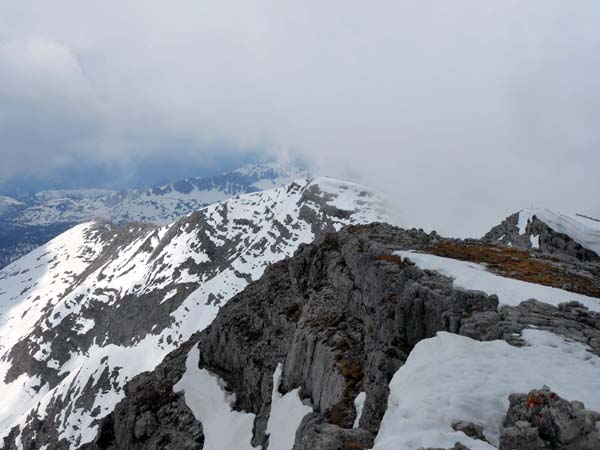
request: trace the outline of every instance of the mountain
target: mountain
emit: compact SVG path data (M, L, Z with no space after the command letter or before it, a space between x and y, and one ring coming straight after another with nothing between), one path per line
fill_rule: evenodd
M238 195L278 187L298 178L304 178L308 175L306 170L295 166L286 166L275 163L248 165L234 171L209 177L183 179L166 185L145 189L133 189L117 191L89 189L66 191L43 191L36 194L27 208L20 211L18 217L19 223L31 225L46 225L61 222L71 223L88 221L99 217L118 224L135 221L166 224L210 204Z
M234 171L209 177L183 179L170 184L146 189L133 189L117 191L93 189L42 191L30 197L19 200L0 196L0 268L61 233L76 224L100 218L119 225L134 221L166 224L210 204L235 196L281 186L299 178L307 178L308 172L300 166L270 163L245 166Z
M434 255L435 249L445 245L473 247L475 242L464 242L382 224L346 227L298 250L292 257L270 266L259 280L251 284L223 306L210 325L196 333L152 370L133 378L113 412L102 419L94 441L81 447L86 450L145 449L212 450L265 448L271 450L357 449L420 449L489 450L596 449L600 443L600 413L600 363L600 299L489 273L483 265Z
M0 433L6 450L200 450L408 449L501 450L596 450L600 444L600 358L600 261L584 257L570 245L532 248L492 238L459 240L415 229L402 229L384 222L398 222L375 193L360 185L321 177L215 203L165 226L136 223L117 225L100 220L79 225L0 271Z
M269 264L292 255L301 244L348 224L390 219L378 197L363 186L324 178L316 178L275 189L240 196L209 206L166 226L136 223L121 226L99 221L78 225L0 271L0 396L3 400L0 409L1 437L13 430L6 445L27 448L74 448L93 439L100 419L109 413L123 396L125 383L140 372L153 369L163 357L213 320L221 305L252 281L258 279Z
M533 248L547 253L571 257L585 261L590 260L595 261L600 259L600 221L580 214L571 215L557 212L543 208L529 208L511 215L500 224L492 229L485 235L484 239L521 248Z

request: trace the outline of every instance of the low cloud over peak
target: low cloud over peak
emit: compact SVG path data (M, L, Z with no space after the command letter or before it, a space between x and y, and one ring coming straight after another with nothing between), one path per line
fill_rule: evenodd
M533 203L600 216L600 150L600 57L600 6L592 0L574 5L559 1L495 2L382 1L368 6L359 1L287 2L180 1L176 2L108 1L93 5L67 0L58 0L49 6L30 1L0 5L0 177L9 178L21 173L39 173L80 160L124 163L142 158L168 157L180 161L215 160L225 148L232 159L262 149L265 157L300 156L317 166L323 174L357 179L386 191L419 225L462 232L496 222L498 216Z

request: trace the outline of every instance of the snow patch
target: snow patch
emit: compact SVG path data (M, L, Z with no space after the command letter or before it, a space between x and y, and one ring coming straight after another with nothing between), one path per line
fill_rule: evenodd
M358 428L360 420L366 399L366 392L360 392L357 396L354 401L354 404L356 412L356 418L354 423L353 428Z
M176 290L178 289L172 289L164 296L163 300L161 300L160 304L162 304L170 299L176 295L178 291Z
M279 388L282 376L282 365L280 362L275 371L273 377L273 384L271 409L266 431L269 436L269 448L275 450L291 450L294 444L296 431L304 417L313 411L311 407L303 404L299 396L299 389L292 390L284 395L279 394Z
M60 368L60 363L59 361L55 359L48 360L47 367L57 370Z
M530 240L532 248L537 249L539 248L539 235L537 236L530 235Z
M75 324L77 333L80 334L84 335L95 327L95 321L92 319L79 318Z
M482 342L441 331L436 337L423 340L416 345L406 362L395 374L390 384L388 407L375 442L374 450L413 450L420 447L451 448L457 440L473 450L495 450L493 446L481 441L472 439L450 428L453 422L459 420L470 421L483 426L484 434L494 445L498 444L501 423L509 405L508 395L512 393L526 393L533 389L547 385L561 396L570 400L583 400L589 409L600 410L600 358L586 351L586 347L580 343L570 342L550 332L538 330L525 330L522 335L529 345L521 348L514 347L503 341Z
M255 414L234 411L231 407L235 400L235 396L225 392L223 388L224 384L222 380L207 371L198 367L199 359L199 349L195 346L188 354L186 361L186 371L181 379L174 387L174 392L184 392L185 402L192 411L197 420L202 423L205 439L204 448L212 450L256 450L251 444L253 426Z

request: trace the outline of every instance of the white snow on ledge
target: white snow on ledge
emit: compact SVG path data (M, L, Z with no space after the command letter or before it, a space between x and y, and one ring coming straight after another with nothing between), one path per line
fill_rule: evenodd
M539 235L535 236L531 235L530 238L530 240L532 248L537 249L539 249L539 241L540 239Z
M184 392L185 402L192 411L197 420L202 423L205 439L204 448L208 450L257 450L251 444L253 425L255 414L240 412L232 410L231 406L235 400L235 396L224 391L223 386L224 382L206 370L198 368L199 358L199 350L195 345L186 358L186 371L181 379L173 388L174 392Z
M470 421L483 426L485 436L494 444L498 443L500 426L508 408L508 395L512 393L526 393L533 389L547 385L565 399L584 401L587 408L600 411L600 358L586 351L585 345L567 341L555 334L539 330L524 330L523 337L531 345L520 348L511 346L503 341L481 342L462 336L441 332L435 337L418 342L405 363L396 373L391 381L388 407L375 442L374 450L413 450L420 447L451 448L457 440L473 450L496 450L496 448L482 441L472 439L452 429L451 424L458 420Z
M483 265L434 255L417 253L410 251L397 251L396 255L409 258L419 267L423 269L435 270L454 279L454 286L462 289L483 291L489 294L496 294L501 304L515 306L528 299L535 299L556 306L561 303L575 300L581 303L592 311L600 312L600 299L586 296L551 287L504 277L491 273Z
M353 426L353 428L359 428L360 418L361 420L362 413L366 399L366 392L363 391L358 394L354 401L354 404L356 412L356 417Z
M271 409L266 431L269 436L269 449L274 450L292 450L294 444L296 432L304 416L312 412L312 408L302 403L299 394L299 388L282 395L278 392L282 376L282 366L280 362L273 375L273 386L271 404Z

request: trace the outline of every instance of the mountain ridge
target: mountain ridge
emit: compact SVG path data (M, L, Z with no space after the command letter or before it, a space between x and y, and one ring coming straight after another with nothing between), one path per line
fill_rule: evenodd
M46 434L44 444L71 448L93 438L94 423L111 409L121 396L124 383L141 371L154 368L166 353L181 343L198 328L208 325L224 302L260 276L267 265L292 254L299 244L345 224L387 219L379 199L362 186L321 177L311 181L293 182L285 187L239 196L197 211L170 225L162 226L135 223L119 227L103 222L81 224L0 271L1 326L0 387L8 405L0 422L17 426L22 436L35 435L40 419L52 420L53 433Z
M166 224L213 203L238 195L278 187L300 178L310 178L309 172L300 165L286 165L278 163L247 165L236 170L208 177L188 178L150 188L115 191L103 189L89 189L42 191L21 200L0 196L0 268L44 243L76 224L100 218L119 224L135 221Z
M270 447L269 423L285 421L289 450L422 448L435 445L463 449L490 450L507 440L520 432L502 428L502 418L509 407L510 386L531 390L549 378L559 395L588 395L599 387L600 357L600 313L590 311L575 302L555 306L534 300L499 307L497 295L457 288L452 278L396 255L406 248L425 250L440 237L417 230L404 230L381 223L348 227L299 248L294 256L269 267L262 277L230 300L207 328L192 335L184 345L167 356L154 371L141 374L128 385L127 394L112 413L101 421L96 439L81 450L198 449L214 440L219 425L207 420L200 401L209 391L202 372L219 378L223 397L232 399L229 407L252 424L222 439L233 442L230 448L286 450ZM472 384L460 384L461 377L493 376L478 366L478 357L510 363L516 361L536 360L538 365L521 379L513 367L505 373L513 385L499 382L490 389L481 381L475 390ZM278 380L279 395L296 405L310 404L312 410L299 419L274 407ZM412 356L422 358L436 354L440 360L448 350L459 361L443 360L452 371L437 373L435 362L413 366ZM408 381L417 385L421 377L429 381L417 396L402 390ZM453 379L445 393L435 390L435 376ZM465 434L452 423L460 421L473 428L479 427L479 434ZM403 385L391 381L405 370L413 371ZM571 372L560 369L564 358L580 370ZM435 411L447 406L458 405L445 415L435 416ZM600 408L600 398L584 398L595 409ZM588 432L600 444L598 431L581 431L582 440ZM468 364L470 374L460 372L461 363ZM419 413L432 414L419 422ZM418 403L431 396L432 403ZM176 418L186 418L184 427ZM528 446L519 450L545 448Z
M210 424L185 393L209 386L192 382L198 377L210 381L217 375L235 394L234 411L255 415L241 421L250 426L252 445L269 445L270 402L284 401L297 411L306 411L299 399L309 400L314 411L291 428L304 430L295 450L356 445L356 449L376 445L379 426L388 410L386 401L392 376L406 363L415 345L439 332L459 333L478 342L502 339L511 346L536 345L544 353L548 339L562 351L571 347L548 336L521 334L530 325L580 343L584 352L600 353L600 294L600 262L586 257L569 236L554 234L569 245L532 248L493 238L458 240L415 229L401 230L383 222L399 222L382 199L363 185L317 176L271 190L242 195L205 207L165 226L136 222L118 226L104 220L81 224L0 271L0 394L5 399L0 409L1 435L7 450L120 449L148 449L152 440L161 449L167 434L175 447L199 449ZM471 345L441 336L436 342L461 347ZM189 357L199 339L205 341L196 361ZM373 384L367 391L360 391L366 373ZM519 232L518 218L505 225ZM211 395L222 396L218 382ZM291 434L273 439L291 442ZM546 278L530 278L533 271ZM146 402L157 402L158 410Z

